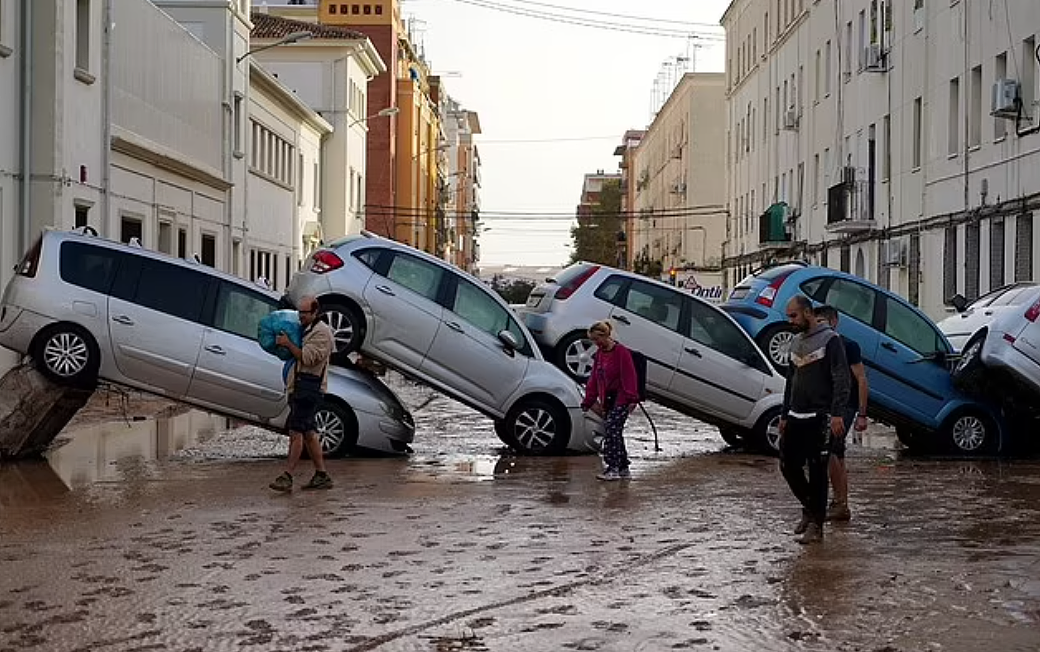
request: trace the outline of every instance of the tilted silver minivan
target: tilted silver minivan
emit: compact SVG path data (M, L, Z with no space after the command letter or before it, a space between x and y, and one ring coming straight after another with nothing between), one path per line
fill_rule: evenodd
M257 341L258 323L264 316L279 308L279 296L245 280L194 262L96 237L85 232L45 231L20 263L0 302L0 345L33 358L42 373L61 384L92 386L100 379L140 389L280 431L288 415L282 361L264 351ZM330 367L329 390L317 416L323 449L333 457L357 448L388 453L406 453L414 435L414 420L391 389L364 369Z

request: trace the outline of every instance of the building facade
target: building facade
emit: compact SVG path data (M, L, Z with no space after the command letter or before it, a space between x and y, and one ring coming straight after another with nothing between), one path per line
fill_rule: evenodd
M619 241L619 245L623 250L624 269L632 269L633 261L633 249L629 245L629 236L637 225L635 212L636 202L636 188L632 178L632 171L635 152L646 132L645 130L628 130L623 136L622 143L615 148L614 155L620 156L619 167L621 174L621 190L623 198L622 208L624 219L624 239Z
M663 269L686 268L709 271L721 268L723 242L726 238L725 95L725 76L720 73L687 73L681 79L634 150L628 175L634 187L634 218L627 234L634 269L644 270L650 263Z
M1040 205L1040 64L1037 51L1040 4L1029 0L1008 0L997 12L983 2L968 0L854 0L838 3L832 0L734 0L722 20L727 32L727 148L729 228L725 265L730 286L751 269L772 259L798 257L845 270L895 290L938 319L955 293L972 298L1008 282L1036 277L1040 246L1032 215Z
M251 86L248 129L250 142L247 215L248 219L248 272L241 274L254 281L264 279L271 288L280 291L285 289L304 258L314 251L321 240L319 186L306 180L327 178L321 165L323 140L334 131L332 125L314 112L294 93L255 62L251 67Z
M444 245L442 256L456 266L475 274L479 264L479 251L481 163L480 154L474 137L482 133L478 112L463 109L459 103L445 94L440 99L439 105L442 118L444 151L447 161L444 177L443 193L445 206Z
M326 242L366 229L364 206L367 178L368 139L371 130L394 118L379 116L381 108L369 113L369 82L387 72L386 65L366 35L353 30L288 18L279 14L284 7L272 7L253 13L252 47L257 48L272 44L295 31L309 31L313 37L290 47L277 47L257 52L253 57L333 129L332 133L323 137L323 160L297 160L297 183L313 201L311 205L320 218L304 230L310 236Z

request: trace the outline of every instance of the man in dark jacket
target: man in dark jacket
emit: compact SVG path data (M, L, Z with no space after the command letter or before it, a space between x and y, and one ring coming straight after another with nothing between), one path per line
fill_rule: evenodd
M797 334L791 342L789 369L780 424L781 442L781 470L792 491L803 507L802 520L795 530L801 544L822 541L828 494L828 472L831 438L844 436L843 414L849 398L850 386L849 370L842 340L827 324L817 323L812 304L805 296L797 295L790 300L786 308L788 319ZM808 465L808 480L803 469Z

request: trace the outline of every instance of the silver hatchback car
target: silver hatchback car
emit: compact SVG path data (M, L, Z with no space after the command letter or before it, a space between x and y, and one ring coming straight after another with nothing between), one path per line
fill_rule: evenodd
M260 319L279 307L279 296L246 281L202 265L81 233L49 230L42 235L19 265L0 302L0 345L34 358L41 372L59 383L91 387L100 379L137 388L276 430L282 430L288 414L281 360L263 351L256 339ZM330 370L328 391L318 413L319 436L326 453L333 457L358 449L394 454L407 453L414 436L414 419L395 394L369 372L356 368Z
M532 290L526 305L518 311L548 358L576 380L584 381L590 373L594 348L586 333L587 324L608 318L614 325L619 341L647 356L647 394L655 401L718 427L725 441L733 445L750 442L767 450L777 450L779 439L778 425L786 381L768 363L760 348L728 314L713 305L677 288L630 272L590 263L576 263Z
M579 410L583 394L578 384L543 359L532 337L505 301L481 281L433 256L394 241L365 233L342 238L315 252L292 278L285 300L293 304L304 296L316 296L334 329L339 357L357 350L431 386L493 419L498 437L509 446L525 453L597 452L601 436L600 420Z

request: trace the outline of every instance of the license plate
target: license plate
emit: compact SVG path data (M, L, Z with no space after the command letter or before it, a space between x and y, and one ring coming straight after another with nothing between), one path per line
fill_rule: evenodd
M749 290L748 288L735 288L732 292L729 298L731 300L737 300L745 298L748 294Z
M530 295L526 303L526 307L536 307L540 302L542 295Z

